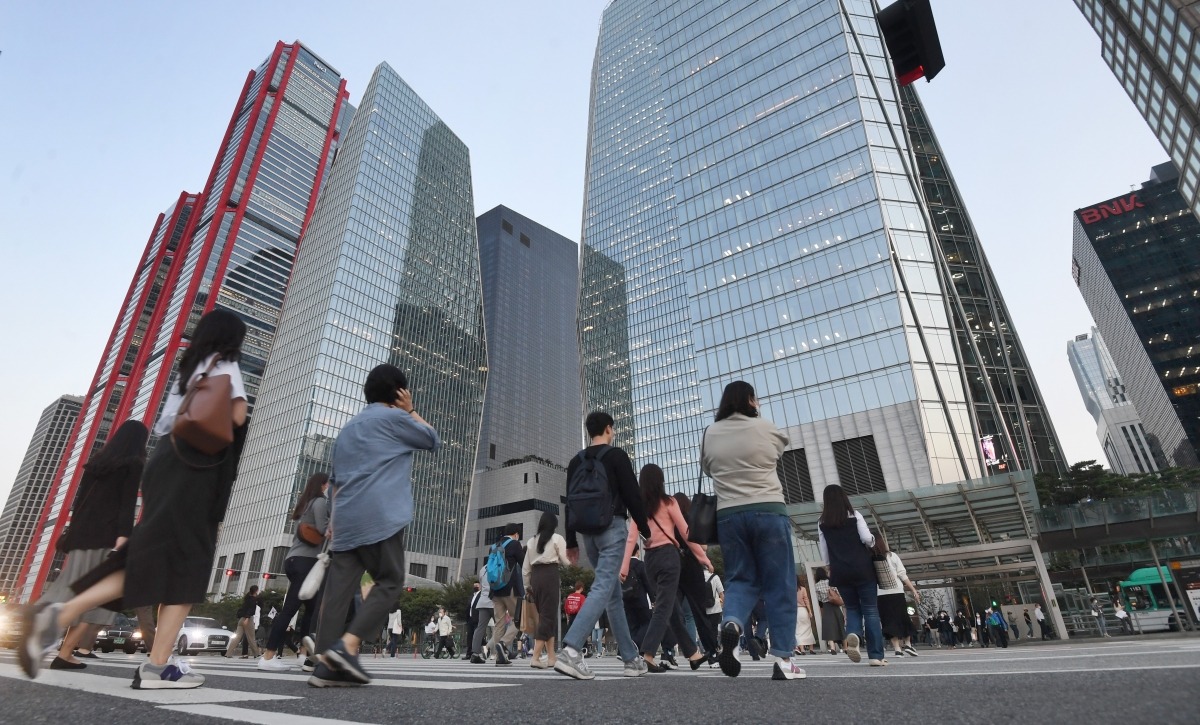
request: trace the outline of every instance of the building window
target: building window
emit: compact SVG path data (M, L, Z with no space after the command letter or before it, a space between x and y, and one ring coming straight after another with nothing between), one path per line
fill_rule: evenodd
M477 519L482 519L508 515L530 511L541 511L559 514L559 506L551 502L532 498L478 509Z
M512 234L514 230L513 229L512 224L505 220L501 220L501 226L504 232L509 233L507 234Z
M859 495L886 490L886 485L873 436L867 436L834 442L832 446L840 484L849 495Z
M222 577L224 576L225 566L227 558L226 556L219 557L212 584L211 589L213 592L217 591Z
M428 564L415 563L410 563L409 574L427 579L428 568Z
M448 567L442 566L437 566L435 569L435 580L439 583L444 585L448 583Z
M485 542L487 542L489 546L499 541L499 540L504 534L504 525L493 527L486 530L485 535ZM522 523L516 524L520 537L524 540L524 527Z
M496 459L496 444L489 444L489 457L492 461Z
M778 476L782 484L786 503L791 504L814 501L814 495L805 450L801 449L784 451L777 465Z
M519 237L521 243L527 247L531 247L531 243L529 238L525 233L521 233Z

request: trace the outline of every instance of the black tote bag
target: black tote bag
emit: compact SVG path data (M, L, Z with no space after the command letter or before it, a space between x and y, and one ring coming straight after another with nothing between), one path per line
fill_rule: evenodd
M703 471L702 466L702 461L704 453L704 437L707 432L707 426L702 434L700 455L701 459L701 471L698 476L696 491L691 500L691 504L687 519L689 529L688 536L688 541L702 545L716 544L717 536L717 523L716 519L717 503L717 498L715 494L707 494L702 492Z

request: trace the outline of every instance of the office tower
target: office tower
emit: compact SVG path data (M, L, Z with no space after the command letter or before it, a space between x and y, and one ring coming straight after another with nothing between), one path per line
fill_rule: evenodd
M565 495L566 467L583 443L577 320L578 300L578 247L574 242L501 205L481 215L477 220L487 346L488 380L460 575L475 574L506 523L516 523L531 537L544 510L554 512L562 520L561 498Z
M1135 408L1129 401L1119 372L1098 330L1093 327L1090 334L1080 334L1068 343L1068 358L1086 408L1097 424L1097 435L1112 470L1123 475L1152 472L1158 470L1144 428Z
M395 364L407 374L417 410L438 430L443 446L437 453L417 452L413 464L414 519L406 533L406 560L411 574L446 579L458 569L477 445L487 367L476 232L468 149L388 64L381 64L375 71L342 144L298 256L233 493L218 546L213 592L240 592L266 573L279 573L294 529L288 514L310 474L330 470L332 447L343 425L364 408L363 385L369 370L381 363Z
M1200 295L1196 282L1200 277L1200 223L1177 188L1178 174L1171 162L1153 167L1151 178L1137 190L1074 212L1072 274L1123 382L1125 394L1140 415L1156 468L1197 465L1200 439Z
M896 85L878 33L875 4L867 0L742 0L713 7L652 0L616 0L605 9L594 63L583 223L580 322L586 408L612 408L620 444L630 448L638 463L658 462L676 490L694 481L700 432L711 419L726 383L744 378L759 390L763 413L788 433L791 443L779 465L789 503L812 499L827 483L840 483L852 493L906 489L973 478L1010 464L1037 469L1040 461L1062 462L1048 419L1037 455L1020 456L1017 426L1005 425L1005 459L986 458L979 440L987 433L977 409L1003 405L1005 393L965 381L969 367L983 352L960 350L960 340L1012 345L1016 333L986 338L957 329L965 315L921 188L931 166L914 163ZM984 357L993 388L1010 388L1012 359ZM977 294L980 305L1000 298L994 283ZM625 297L623 325L609 313ZM976 313L977 324L1005 321ZM998 409L992 426L1013 417ZM973 237L962 242L978 253Z
M1 601L15 601L16 586L57 468L67 445L67 441L84 402L83 397L64 395L45 409L41 415L0 517L0 595Z
M1101 54L1182 175L1178 189L1193 212L1200 212L1200 142L1196 135L1200 125L1200 48L1195 41L1200 28L1200 12L1191 0L1074 0L1101 40Z
M81 464L104 442L113 423L135 418L151 426L166 395L175 362L199 316L217 306L239 313L249 328L240 363L252 406L270 347L296 247L311 214L322 179L332 159L340 127L352 112L341 76L301 43L279 43L265 62L247 76L202 194L182 194L156 224L100 362L43 518L46 522L32 551L23 588L24 599L36 598L49 572L46 556L66 521L62 506L74 495L81 473Z

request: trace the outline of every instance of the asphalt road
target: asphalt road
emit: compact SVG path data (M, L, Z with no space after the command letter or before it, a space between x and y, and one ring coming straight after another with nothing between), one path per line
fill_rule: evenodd
M589 660L598 675L595 681L578 682L549 671L532 670L524 659L507 668L448 660L366 658L363 663L376 679L370 686L352 689L309 689L300 674L261 673L254 669L254 660L228 660L210 655L188 659L208 679L204 687L188 691L138 691L128 688L133 668L143 656L111 655L79 672L45 671L32 683L19 672L12 651L0 649L0 723L212 723L227 722L275 724L448 722L457 724L511 722L845 723L1040 723L1200 723L1200 638L1132 639L1017 645L1008 649L922 650L920 658L891 659L887 668L869 668L829 654L798 658L809 678L790 682L772 682L768 663L746 663L739 679L725 678L715 668L623 679L616 657Z

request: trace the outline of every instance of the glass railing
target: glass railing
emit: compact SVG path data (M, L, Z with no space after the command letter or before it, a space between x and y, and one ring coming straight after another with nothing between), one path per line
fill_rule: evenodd
M1088 501L1070 505L1046 507L1034 511L1034 518L1039 531L1044 532L1145 520L1162 517L1196 513L1200 491L1192 488L1157 492L1147 496L1108 499L1101 501Z

